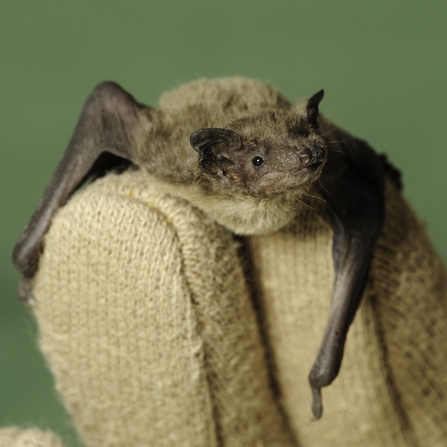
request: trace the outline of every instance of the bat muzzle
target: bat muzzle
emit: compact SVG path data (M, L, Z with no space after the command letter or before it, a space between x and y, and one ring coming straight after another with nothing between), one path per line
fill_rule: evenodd
M307 168L314 167L316 168L322 164L326 159L326 152L324 148L320 146L311 149L309 148L304 149L298 156L298 157L303 168Z

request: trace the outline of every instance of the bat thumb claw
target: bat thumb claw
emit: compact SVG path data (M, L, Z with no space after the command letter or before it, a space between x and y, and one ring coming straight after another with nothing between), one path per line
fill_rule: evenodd
M32 291L32 278L24 277L23 277L20 282L18 290L18 296L20 301L25 305L29 307L32 307L36 305L36 302L33 296Z
M312 412L316 420L320 419L322 415L323 409L322 404L321 393L321 389L319 388L312 388Z

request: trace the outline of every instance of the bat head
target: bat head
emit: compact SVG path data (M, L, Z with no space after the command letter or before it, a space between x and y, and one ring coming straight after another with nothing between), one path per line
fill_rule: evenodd
M325 93L321 90L309 99L304 109L300 112L292 108L285 108L268 109L228 123L228 128L207 128L199 129L192 133L190 140L192 147L199 153L199 165L203 173L224 186L256 195L273 195L286 191L304 189L312 184L319 176L326 160L326 150L324 141L318 133L318 105Z

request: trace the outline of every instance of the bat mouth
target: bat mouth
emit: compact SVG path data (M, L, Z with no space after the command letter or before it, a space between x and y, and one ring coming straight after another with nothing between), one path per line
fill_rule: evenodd
M323 162L323 161L318 160L310 163L303 167L303 170L308 172L312 173L316 171L322 166Z
M300 166L294 170L295 173L300 175L307 174L313 174L318 172L316 171L321 171L321 169L325 162L325 160L314 160Z

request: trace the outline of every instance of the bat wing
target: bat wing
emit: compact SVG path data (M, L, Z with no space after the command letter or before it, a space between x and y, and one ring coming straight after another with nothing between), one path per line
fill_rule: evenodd
M328 159L320 179L322 196L327 201L333 229L333 256L335 272L335 279L329 316L318 354L309 376L313 397L312 411L317 419L322 416L321 388L330 384L337 377L341 364L346 336L362 297L366 284L376 242L383 226L384 212L384 184L385 170L383 161L365 142L343 133L342 138L333 138L338 144L328 146Z
M54 214L67 200L72 193L89 177L98 175L117 164L136 162L139 147L143 144L147 128L150 124L147 111L149 108L137 103L133 97L113 82L103 82L94 89L87 99L72 137L64 154L36 210L15 246L13 253L13 265L23 276L19 291L19 298L26 303L31 301L31 280L37 270L40 254L42 250L42 240L49 228Z

